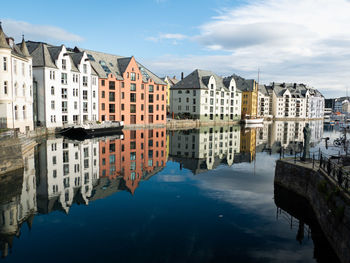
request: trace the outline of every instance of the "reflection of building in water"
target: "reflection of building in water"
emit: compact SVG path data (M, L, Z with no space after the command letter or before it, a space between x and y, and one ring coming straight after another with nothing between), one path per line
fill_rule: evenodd
M34 149L33 149L23 154L24 168L3 176L3 182L0 182L0 248L3 257L6 257L8 253L8 249L12 247L12 241L15 236L19 237L20 233L20 229L23 223L26 222L30 228L37 209L36 202L36 184L34 160Z
M267 150L274 152L278 152L282 148L292 150L301 151L304 138L303 130L306 124L309 123L311 130L311 144L314 145L318 143L322 139L323 131L323 120L316 120L308 122L304 121L276 121L269 123L264 123L264 127L258 129L257 134L257 145L258 151L262 151Z
M158 129L142 130L124 130L124 140L108 140L100 141L99 147L100 157L100 178L106 178L112 179L111 181L103 179L100 179L99 186L103 185L105 183L114 184L115 191L121 190L129 190L133 195L140 181L147 178L157 172L165 166L167 158L166 153L167 153L166 128L156 128Z
M241 130L240 143L240 151L239 158L235 161L240 162L250 162L254 160L255 159L256 151L256 129L258 128L246 128Z
M72 142L59 138L47 140L39 146L37 165L38 177L38 185L37 189L38 201L38 209L40 213L48 213L54 210L62 210L68 214L70 206L74 203L79 203L87 204L94 184L98 178L99 170L99 156L98 141L90 140L86 140L82 142Z
M228 126L226 127L215 127L211 128L207 127L202 127L199 129L171 132L169 136L170 138L170 156L174 161L178 162L186 168L191 170L195 175L204 171L213 169L223 162L232 166L236 154L239 153L240 147L240 126Z

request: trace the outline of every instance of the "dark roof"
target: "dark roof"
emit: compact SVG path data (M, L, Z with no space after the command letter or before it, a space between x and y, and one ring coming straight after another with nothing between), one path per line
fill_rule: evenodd
M75 50L80 51L85 51L89 58L92 66L100 78L106 78L108 74L113 74L119 80L123 80L122 74L124 73L132 58L133 57L125 57L117 55L109 54L101 52L84 49L77 47L76 46ZM141 72L143 81L146 82L151 78L156 84L166 85L166 83L156 75L148 69L138 62L136 62Z
M209 89L208 85L210 78L210 77L214 77L216 84L216 90L221 90L222 88L228 91L228 90L224 83L223 78L220 77L214 73L210 71L204 70L196 69L182 80L176 84L170 89Z
M21 44L20 49L23 55L27 57L30 57L30 55L28 51L27 46L24 40L24 38L23 36Z
M255 80L253 79L245 79L242 77L234 74L231 76L235 79L237 88L242 91L252 91L254 90L254 86Z
M2 48L11 49L11 48L8 44L6 40L6 37L3 31L1 24L1 21L0 24L0 48Z

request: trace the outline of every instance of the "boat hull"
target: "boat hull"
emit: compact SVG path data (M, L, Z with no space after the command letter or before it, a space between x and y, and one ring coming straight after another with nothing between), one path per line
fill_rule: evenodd
M264 119L262 118L258 118L254 119L243 119L242 122L246 124L259 124L263 123Z
M122 130L124 126L120 126L118 127L109 127L99 128L89 129L85 129L81 127L73 127L64 129L60 131L60 134L66 137L78 140L82 140L99 137L111 135L114 135L123 134Z

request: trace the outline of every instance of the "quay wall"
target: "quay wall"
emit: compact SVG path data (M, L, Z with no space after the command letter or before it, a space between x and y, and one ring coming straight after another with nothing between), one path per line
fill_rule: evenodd
M276 166L274 183L286 188L307 199L310 204L321 227L324 233L335 252L343 263L350 263L350 199L348 195L338 187L335 181L323 172L312 168L312 164L305 164L301 162L294 163L293 159L277 160Z

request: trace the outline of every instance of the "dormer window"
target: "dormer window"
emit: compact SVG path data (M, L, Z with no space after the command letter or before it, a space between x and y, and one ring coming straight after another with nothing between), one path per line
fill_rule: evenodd
M131 80L134 81L136 80L136 74L133 72L131 72Z
M62 69L65 70L66 70L66 60L64 59L62 59Z

